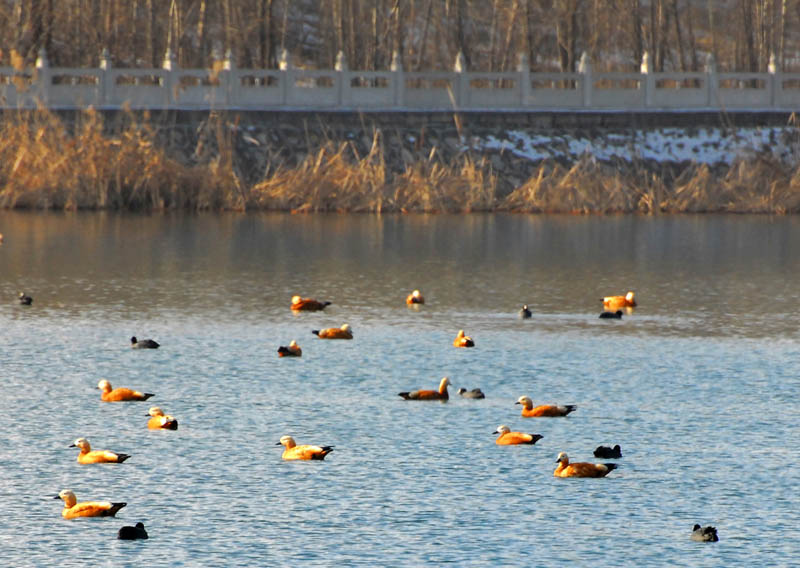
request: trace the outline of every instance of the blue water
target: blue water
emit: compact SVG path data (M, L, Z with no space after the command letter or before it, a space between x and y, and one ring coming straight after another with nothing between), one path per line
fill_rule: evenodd
M800 564L799 430L800 373L800 222L792 218L739 217L597 218L505 216L421 217L234 215L178 217L1 213L0 320L0 425L6 440L0 451L0 548L4 565L223 566L233 565L554 566L565 562L705 566L788 566ZM619 443L623 449L618 469L602 480L553 478L557 453L566 451L574 461L593 461L594 447ZM80 500L127 501L116 519L62 520L55 494L69 487ZM436 386L447 375L457 387L482 387L486 400L451 399L447 404L402 401L397 392ZM278 439L288 433L299 442L336 446L324 462L282 462ZM563 419L522 419L515 402L523 393L542 403L578 404L578 411ZM69 444L82 435L96 448L133 454L125 464L83 466ZM599 321L600 296L635 289L640 306L620 321ZM157 394L147 403L103 404L95 387L99 379ZM499 424L545 436L533 447L498 447L492 433ZM150 402L178 418L181 429L172 433L146 429ZM334 302L325 312L294 314L287 307L294 292ZM309 330L348 322L354 329L354 341L319 341ZM116 541L118 527L143 521L152 538L144 542ZM721 542L706 545L688 540L693 523L717 526ZM131 334L161 341L158 351L135 351L127 346ZM276 349L295 338L304 350L302 359L278 359ZM454 349L450 343L460 328L476 339L472 350ZM413 288L420 288L429 302L417 311L402 302ZM35 297L30 309L15 304L20 289ZM535 312L529 321L515 318L522 302Z

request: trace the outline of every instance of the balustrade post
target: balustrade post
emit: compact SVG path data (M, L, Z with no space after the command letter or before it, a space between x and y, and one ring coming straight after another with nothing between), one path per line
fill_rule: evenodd
M593 89L592 66L588 53L584 51L579 61L578 71L582 76L582 91L583 107L588 108L592 106L592 93Z
M113 97L114 89L112 73L112 62L107 48L103 48L100 56L99 67L102 71L99 88L98 104L102 106L110 106Z
M52 75L45 49L41 48L38 53L35 63L36 73L36 94L40 101L45 107L49 107L50 101L50 95L52 80Z
M294 74L288 52L285 48L281 51L279 58L279 64L281 87L281 103L285 106L289 105L290 100L293 100L294 80Z
M177 74L177 65L176 58L172 50L168 47L165 53L161 68L167 72L164 79L163 87L167 90L166 104L166 108L169 109L179 101Z
M223 61L220 81L220 85L223 89L224 103L225 108L231 108L234 100L239 101L238 90L239 86L234 76L237 72L235 58L230 48L225 51L225 57Z
M455 109L456 108L462 107L467 103L468 99L467 91L468 85L465 75L466 70L466 61L463 52L459 51L456 57L454 66L455 78L455 83L453 91L451 94L452 98L452 103Z
M519 53L518 60L517 70L519 73L520 91L520 104L523 109L528 106L530 99L531 92L530 71L529 59L525 53Z
M769 60L768 67L769 78L767 87L769 91L769 103L771 108L774 108L782 97L780 91L782 89L782 85L777 75L777 67L775 55L776 54L772 53Z
M351 105L350 85L347 61L344 53L341 49L337 54L335 65L337 88L337 98L336 105L338 108L347 107Z
M396 108L401 108L405 106L405 87L404 72L399 52L395 50L392 55L392 59L390 67L392 74L393 96L393 103Z
M708 87L707 92L707 103L710 108L714 108L715 106L719 106L719 81L717 73L717 65L713 54L709 54L706 61L705 70Z
M640 71L644 76L642 83L644 90L644 99L646 108L651 108L654 103L655 79L652 73L651 64L651 60L649 52L645 51L643 55L640 67Z

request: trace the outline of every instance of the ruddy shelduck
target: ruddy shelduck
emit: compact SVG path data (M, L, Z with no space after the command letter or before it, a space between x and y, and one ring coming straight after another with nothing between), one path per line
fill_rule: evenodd
M294 311L320 311L332 303L329 301L322 302L309 298L303 298L298 295L294 295L291 300L291 309Z
M287 460L323 460L329 453L333 451L333 446L297 445L291 436L282 436L276 445L283 445L285 448L282 455L282 459Z
M137 340L136 336L132 336L130 340L132 348L137 349L156 349L160 347L159 343L151 339Z
M103 379L98 383L97 388L101 390L101 400L107 402L134 401L143 401L155 396L151 393L145 393L127 388L121 387L112 390L112 387L108 380Z
M122 463L131 456L123 453L117 453L106 450L92 450L89 441L84 438L79 438L69 447L78 447L80 452L77 458L78 463L84 464L107 463Z
M634 291L628 291L626 295L608 296L602 298L604 308L611 310L616 310L620 308L631 307L636 307L636 302L634 298Z
M159 429L178 430L178 421L173 417L169 415L165 415L160 407L154 406L149 409L148 417L150 417L148 421L148 429Z
M513 431L510 431L509 427L501 424L493 434L499 434L499 436L496 440L496 445L515 445L526 444L533 445L539 440L543 438L543 436L538 434L531 434Z
M406 304L410 305L417 304L424 304L425 300L419 290L413 290L413 292L407 296L406 300Z
M560 452L557 459L558 465L554 472L554 477L590 477L594 478L601 477L605 477L608 473L617 468L617 464L612 463L600 464L595 464L586 462L570 463L566 452Z
M474 341L470 336L466 336L464 330L459 330L457 335L452 344L456 347L474 347Z
M598 446L594 451L594 456L599 458L608 459L618 459L622 457L620 444L616 444L613 448L606 446Z
M447 376L441 379L438 391L436 390L419 390L407 392L401 392L397 394L406 400L448 400L449 398L447 387L452 384Z
M302 350L295 340L292 340L288 346L280 346L277 351L280 357L298 357L302 356Z
M148 539L149 537L142 522L137 522L135 526L124 526L119 529L117 538L121 540L127 540Z
M702 527L698 524L694 524L691 536L691 540L701 542L718 542L719 540L716 527L710 526Z
M577 405L542 405L534 407L531 399L526 396L521 396L515 404L521 404L523 407L521 413L522 417L560 417L565 416L577 409Z
M78 503L75 494L69 490L63 490L54 498L64 500L64 507L62 510L62 517L65 519L72 519L82 517L113 517L122 508L126 506L125 502L92 501Z
M318 330L312 330L312 333L323 339L352 339L353 337L351 328L347 323L338 328L329 328Z

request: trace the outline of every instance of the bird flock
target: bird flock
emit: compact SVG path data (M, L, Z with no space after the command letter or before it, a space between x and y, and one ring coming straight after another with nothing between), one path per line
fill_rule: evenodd
M122 502L96 501L78 502L75 493L65 488L54 498L63 500L62 518L67 519L86 517L113 517L128 503ZM559 452L553 476L563 478L603 478L619 467L617 463L571 462L566 452ZM276 444L284 447L282 460L322 460L334 450L334 446L321 446L309 444L297 444L292 436L284 434ZM522 406L521 418L550 418L565 417L577 410L577 406L548 404L534 406L532 399L523 395L514 403ZM78 464L124 463L131 455L105 450L92 450L88 439L80 437L70 447L79 447ZM102 378L97 385L103 402L128 402L145 401L156 395L123 387L113 388L108 380ZM601 297L604 310L599 317L603 319L621 319L624 309L630 310L637 306L633 290L624 295ZM448 386L453 386L448 377L442 377L438 389L405 391L397 393L402 399L412 401L438 401L445 402L449 400ZM501 425L493 432L498 436L495 441L496 445L533 445L543 438L541 434L512 431L507 425ZM178 430L178 420L164 413L159 406L149 408L147 429ZM291 299L290 308L294 312L323 310L332 303L294 295ZM353 331L347 323L337 328L311 330L319 339L353 340ZM148 534L142 522L132 526L125 526L119 529L117 539L128 540L148 539ZM695 525L690 536L691 540L702 542L718 542L716 527ZM617 444L613 447L599 446L594 451L594 456L603 459L622 459L621 447ZM277 349L279 357L302 357L302 350L295 339L288 344ZM460 329L453 341L453 346L460 348L475 347L475 340ZM152 339L139 340L134 336L129 340L132 349L157 349L161 345ZM462 387L456 392L460 397L471 399L482 399L486 396L480 388L467 389ZM406 304L414 307L425 304L425 298L418 289L406 297ZM20 305L31 306L34 298L20 291L18 298ZM533 314L526 303L518 312L519 319L529 319Z

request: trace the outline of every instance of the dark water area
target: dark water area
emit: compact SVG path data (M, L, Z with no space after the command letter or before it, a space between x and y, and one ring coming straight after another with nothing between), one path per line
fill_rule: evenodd
M382 565L547 565L600 562L646 565L794 565L800 552L797 427L800 389L800 221L793 217L736 216L600 217L502 215L418 216L239 214L181 216L3 212L0 216L0 369L3 379L0 422L7 439L0 452L3 558L8 565ZM576 461L592 461L595 446L621 444L619 468L603 479L555 479L552 474L559 451ZM117 519L62 520L55 494L68 487L82 500L127 501ZM324 462L283 462L277 441L288 433L300 442L336 446ZM133 455L124 465L78 465L72 442L83 435L94 445ZM514 402L523 394L540 403L576 404L579 408L565 419L524 419ZM102 404L95 386L100 379L157 394L146 403ZM598 320L602 296L635 290L638 306L618 320ZM436 386L443 375L452 378L450 402L403 402L397 392ZM545 436L534 446L497 447L492 432L500 425ZM180 420L178 432L148 431L146 415L152 402ZM333 302L324 312L293 314L287 306L295 293ZM152 536L147 542L116 542L118 527L142 520ZM354 341L318 340L311 329L351 324ZM695 522L717 526L721 542L705 545L688 540ZM304 350L301 359L278 359L276 349L295 338ZM156 351L130 350L129 336L152 337L163 345ZM476 339L475 349L455 349L450 343L460 328ZM465 400L454 394L457 387L482 387L486 400ZM418 287L428 302L418 309L405 307L404 296ZM31 307L18 306L15 296L23 290L35 299ZM528 321L515 316L523 302L534 312Z

